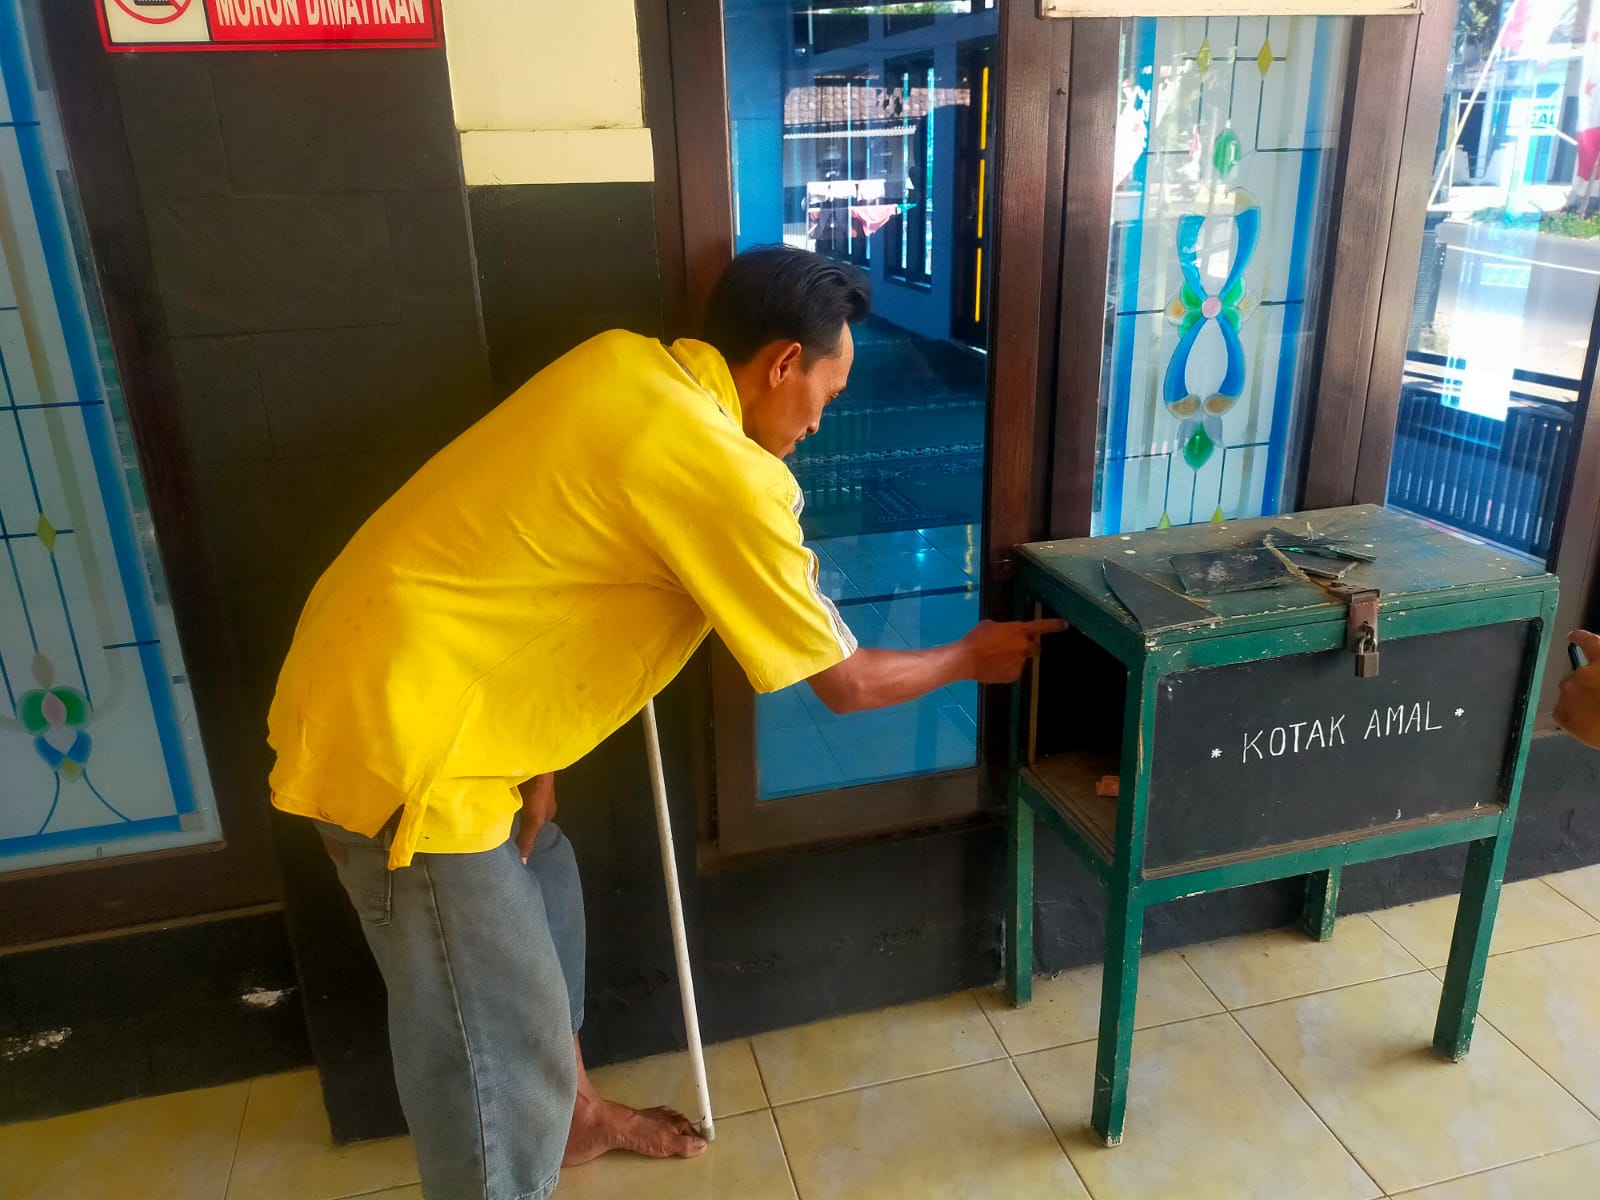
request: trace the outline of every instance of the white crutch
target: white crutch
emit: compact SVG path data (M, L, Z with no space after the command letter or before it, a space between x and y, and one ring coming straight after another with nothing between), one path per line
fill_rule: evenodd
M661 750L654 706L651 700L644 708L644 726L672 934L688 1047L695 1079L697 1099L701 1119L698 1127L707 1142L714 1140L714 1129L704 1057L700 1033L673 842Z

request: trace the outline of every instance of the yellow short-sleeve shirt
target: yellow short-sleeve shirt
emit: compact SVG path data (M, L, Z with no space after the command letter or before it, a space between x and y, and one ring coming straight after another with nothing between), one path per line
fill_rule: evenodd
M619 331L597 336L550 365L433 458L368 520L317 583L300 618L269 714L269 741L277 756L271 779L275 806L371 835L403 806L389 865L405 866L415 852L478 852L502 843L518 805L517 782L573 763L624 723L675 676L711 628L715 628L759 692L778 690L835 665L856 650L855 639L817 585L817 561L802 543L799 487L786 465L743 434L739 402L727 365L712 346L685 338L671 345Z

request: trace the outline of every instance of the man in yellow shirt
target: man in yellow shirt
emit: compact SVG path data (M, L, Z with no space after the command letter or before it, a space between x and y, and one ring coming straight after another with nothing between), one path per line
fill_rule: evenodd
M429 1200L539 1200L554 1190L558 1169L620 1147L663 1157L705 1149L688 1120L667 1110L634 1111L597 1096L575 1050L583 1003L583 910L572 849L553 822L553 777L641 710L714 628L760 692L806 681L836 713L894 705L961 680L1012 682L1053 622L982 623L957 643L922 651L862 650L817 584L817 561L802 543L800 489L783 461L846 385L854 353L850 324L867 315L871 292L860 273L803 251L774 246L741 254L722 275L709 304L705 340L657 341L618 331L602 334L557 360L429 461L359 531L313 589L295 633L269 716L274 805L317 821L387 983L395 1073Z

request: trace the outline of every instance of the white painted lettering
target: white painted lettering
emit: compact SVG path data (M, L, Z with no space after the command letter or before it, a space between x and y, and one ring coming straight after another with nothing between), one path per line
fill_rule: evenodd
M266 0L249 0L248 19L246 23L260 25L268 23L270 18L268 13Z
M1318 719L1313 723L1311 732L1307 739L1307 748L1314 746L1319 746L1326 748L1327 742L1322 720Z
M1293 752L1297 754L1301 752L1301 731L1307 723L1305 722L1299 722L1294 724L1290 727L1293 731Z
M301 19L299 7L299 0L282 0L283 9L286 22L295 25L301 24Z
M306 0L307 5L306 18L308 24L314 25L322 23L321 0Z
M1282 726L1273 729L1269 738L1269 751L1275 757L1283 756L1287 748L1287 732Z
M219 23L225 26L234 26L248 22L247 0L217 0L217 14Z
M1250 753L1254 751L1258 760L1264 757L1260 748L1259 744L1263 731L1258 731L1253 735L1246 736L1242 761L1248 762Z
M1383 737L1383 731L1382 724L1380 720L1379 710L1374 709L1371 715L1363 740L1369 740L1375 735L1379 737Z
M1331 746L1332 738L1337 735L1339 744L1343 745L1347 743L1342 730L1342 726L1346 715L1341 714L1338 718L1332 721L1329 734L1329 741Z
M1422 722L1422 707L1420 703L1414 705L1407 719L1404 732L1409 733L1421 730Z
M409 6L412 20L417 23L423 23L426 19L422 6L421 0L409 0Z
M1431 721L1431 702L1428 702L1425 707L1425 724L1424 728L1428 731L1438 731L1443 729L1444 725L1434 725Z
M1386 709L1385 730L1386 737L1403 733L1406 714L1405 706L1401 706Z
M391 23L395 20L393 9L388 0L374 0L375 9L375 13L378 18L386 22Z

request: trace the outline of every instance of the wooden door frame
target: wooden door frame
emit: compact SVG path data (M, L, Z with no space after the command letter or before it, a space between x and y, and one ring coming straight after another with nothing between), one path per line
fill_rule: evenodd
M254 905L276 899L259 734L245 716L233 646L226 635L218 588L192 470L176 376L141 201L125 136L113 70L90 5L45 3L38 6L48 67L87 235L195 704L224 839L213 844L47 867L0 878L0 947Z
M987 613L1008 613L1012 547L1044 535L1042 485L1047 464L1045 391L1053 377L1054 308L1059 287L1061 177L1050 165L1059 162L1065 136L1066 58L1072 23L1040 19L1033 0L999 0L1000 56L996 159L998 208L994 252L982 592ZM693 330L718 273L733 254L732 188L723 15L720 0L637 0L647 119L654 139L656 228L662 275L664 324L670 336ZM981 696L980 768L813 794L784 801L756 800L754 696L727 652L718 645L711 656L715 783L702 812L703 862L963 820L995 805L1003 794L992 785L1004 771L1003 723L992 718L1003 695Z

